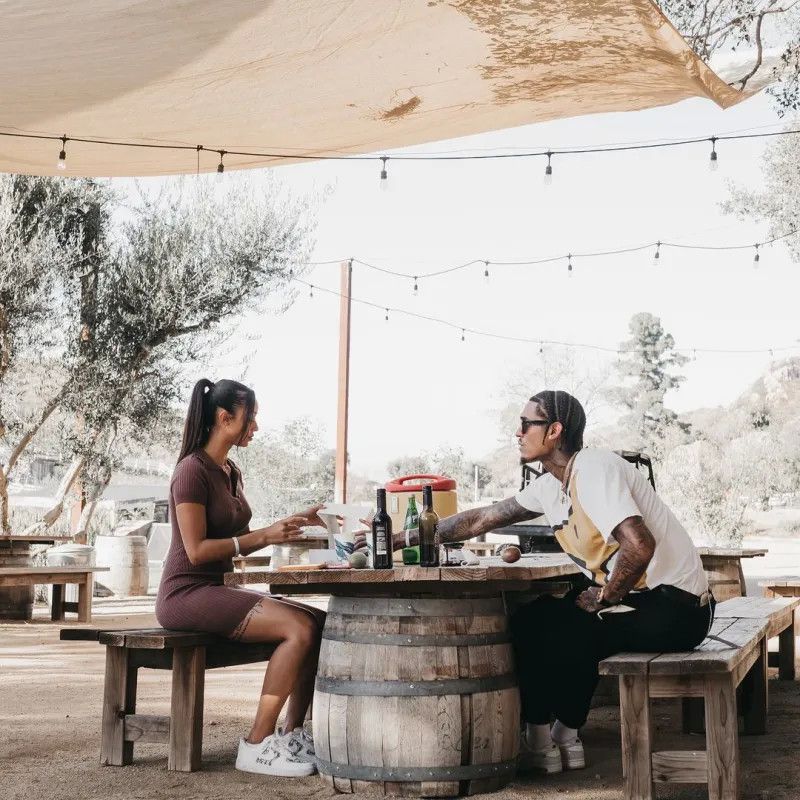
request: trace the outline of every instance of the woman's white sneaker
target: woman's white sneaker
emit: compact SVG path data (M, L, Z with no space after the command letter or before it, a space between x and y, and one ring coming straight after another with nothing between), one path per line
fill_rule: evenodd
M302 777L311 775L316 772L316 765L298 754L300 748L296 745L289 744L291 735L283 736L278 731L257 744L251 744L244 739L240 739L236 763L236 769L248 772L287 777Z
M302 727L298 727L287 734L282 732L284 736L288 737L288 746L290 750L302 759L315 764L316 760L313 738L311 734Z

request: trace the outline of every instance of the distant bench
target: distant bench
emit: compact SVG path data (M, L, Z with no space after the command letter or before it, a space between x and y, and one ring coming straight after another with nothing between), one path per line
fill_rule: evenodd
M60 633L61 640L96 641L106 646L106 660L101 741L101 764L121 766L132 763L134 743L169 743L168 770L188 772L200 769L201 761L205 670L268 661L277 645L272 644L238 643L222 637L201 633L174 631L158 628L152 629L105 630L78 628L64 628ZM172 670L171 708L168 716L136 714L137 677L139 668Z
M767 672L767 639L777 635L786 653L782 660L781 678L794 678L794 616L800 597L768 599L740 597L718 604L714 624L708 637L696 650L679 653L621 653L600 662L600 674L618 676L620 689L620 717L625 800L653 800L655 782L707 783L709 800L736 800L740 795L740 772L738 738L738 715L743 712L745 734L765 734L768 693ZM706 751L653 751L650 700L659 697L684 698L684 732L699 726L688 717L699 701L705 708Z
M17 586L52 585L53 589L52 596L51 618L53 621L64 620L66 612L77 612L79 622L90 622L93 584L93 573L108 571L109 567L79 566L19 566L19 567L0 567L0 588ZM68 602L64 600L64 588L65 584L78 584L78 602Z

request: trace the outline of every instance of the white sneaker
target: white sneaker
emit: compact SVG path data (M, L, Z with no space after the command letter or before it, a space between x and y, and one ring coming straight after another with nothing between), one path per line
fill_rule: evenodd
M240 739L236 763L236 769L248 772L287 777L300 777L312 775L316 772L316 765L299 757L296 752L291 752L297 747L290 747L290 736L281 736L278 732L265 738L261 743L251 744L244 739Z
M562 772L562 756L559 747L554 743L543 748L535 749L530 746L524 732L521 737L518 767L521 772L536 772L548 774Z
M575 739L574 741L564 744L557 744L561 757L564 770L584 769L586 765L583 745L581 739Z
M304 727L297 727L287 734L282 727L277 729L281 736L288 737L287 745L292 753L294 753L297 757L310 763L316 763L316 759L312 734L307 731Z

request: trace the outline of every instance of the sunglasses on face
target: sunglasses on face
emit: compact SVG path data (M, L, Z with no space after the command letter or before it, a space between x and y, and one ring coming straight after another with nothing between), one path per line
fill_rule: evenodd
M520 427L522 435L525 435L531 426L548 426L551 424L549 420L533 419L529 419L524 417L520 417Z

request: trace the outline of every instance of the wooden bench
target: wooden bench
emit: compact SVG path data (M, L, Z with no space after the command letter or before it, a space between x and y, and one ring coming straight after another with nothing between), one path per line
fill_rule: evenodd
M55 621L64 620L66 612L77 612L79 622L91 622L91 612L93 581L93 573L108 571L109 567L80 566L0 567L0 588L15 586L30 586L44 584L50 584L53 588L52 596L51 619ZM78 584L78 602L68 602L64 601L64 588L65 584Z
M800 600L778 599L769 607L764 606L760 598L738 598L718 605L716 618L709 635L695 651L679 653L622 653L604 660L600 665L600 674L619 676L624 790L625 800L653 800L654 782L707 783L709 800L736 800L740 797L739 736L738 715L742 712L745 734L765 733L767 704L767 639L771 635L784 633L787 618L792 623L795 609ZM692 710L691 701L698 698L705 704L706 751L654 751L650 713L650 699L663 697L684 699L684 714Z
M796 609L800 604L800 592L793 601L789 595L788 602L777 596L758 598L734 598L718 605L716 615L717 619L734 617L745 618L765 617L770 621L766 639L778 638L778 647L777 656L776 662L769 661L769 666L777 666L779 680L796 680Z
M108 630L67 628L60 631L61 640L97 641L106 646L106 661L101 741L101 764L120 766L132 763L134 743L169 743L168 770L187 772L201 768L202 733L205 670L251 663L268 661L277 645L236 643L222 637L201 633L148 629ZM172 681L170 714L166 716L136 714L138 672L140 668L172 670Z

